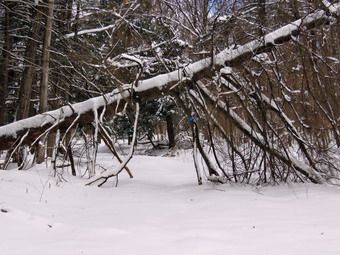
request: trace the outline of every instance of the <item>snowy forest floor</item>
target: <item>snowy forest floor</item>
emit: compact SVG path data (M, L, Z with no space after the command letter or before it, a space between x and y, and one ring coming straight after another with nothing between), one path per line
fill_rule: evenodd
M0 171L0 255L61 254L65 255L88 254L166 255L221 254L253 254L286 254L306 254L311 255L340 254L340 188L307 184L294 184L271 187L256 187L232 184L216 185L205 183L201 186L197 186L194 168L190 155L183 155L176 157L167 157L135 156L129 165L134 175L134 179L129 179L126 173L122 171L118 187L114 187L113 178L101 188L85 186L87 179L64 174L66 182L58 182L42 164L26 171ZM97 161L110 161L113 156L102 150Z

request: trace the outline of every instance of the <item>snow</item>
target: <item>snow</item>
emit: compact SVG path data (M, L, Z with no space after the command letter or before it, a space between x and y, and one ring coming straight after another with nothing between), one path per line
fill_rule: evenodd
M121 58L129 60L133 62L139 63L138 64L139 66L143 66L143 62L138 58L137 57L126 54L121 54Z
M2 155L0 150L0 166L4 165L5 163L5 159Z
M125 90L120 92L117 90L115 90L111 93L105 94L105 95L92 98L82 102L70 105L66 105L56 110L51 111L36 115L32 117L14 122L4 126L0 126L0 137L5 136L3 137L10 136L16 137L18 132L27 129L41 127L48 124L52 124L56 125L61 122L67 117L72 116L75 112L75 114L79 115L89 111L92 111L108 104L111 104L129 96L129 92Z
M326 8L327 7L331 13L337 13L339 9L340 5L340 3L330 3L330 2L326 0L322 0L322 1Z
M177 38L172 41L176 42L179 46L184 47L192 47L194 46L190 45L190 43Z
M117 26L116 24L113 24L109 25L103 27L90 29L87 29L80 31L77 32L77 35L90 34L92 34L103 31L113 28ZM64 36L67 38L72 37L76 35L73 31L72 33L69 33Z
M297 20L278 29L266 35L262 38L258 40L254 40L247 43L235 49L233 48L228 48L222 51L216 55L215 60L215 64L219 65L223 65L224 63L229 61L237 57L246 53L250 52L255 54L256 50L261 46L270 44L275 45L277 40L284 37L288 36L292 36L295 32L299 32L299 30L305 26L314 22L322 18L327 16L324 10L320 10L313 13L308 14L307 16L302 19ZM334 10L331 12L339 11L340 7L340 3L339 5L333 5Z
M26 171L9 170L0 172L0 255L61 254L65 255L88 254L149 254L179 255L228 254L291 254L306 254L310 255L331 254L340 254L340 189L333 186L305 184L292 184L273 187L256 187L233 184L214 185L206 183L198 187L191 154L187 153L176 157L157 157L135 156L129 164L135 179L129 179L126 173L122 173L116 189L112 179L101 188L83 185L89 180L64 174L68 182L60 182L55 178L49 176L49 171L43 164ZM98 161L110 164L113 158L101 147Z
M225 15L218 17L217 20L218 23L228 22L232 17L233 16L228 15Z

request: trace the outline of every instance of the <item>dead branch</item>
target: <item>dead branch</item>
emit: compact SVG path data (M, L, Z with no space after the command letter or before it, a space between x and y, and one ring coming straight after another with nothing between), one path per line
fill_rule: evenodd
M132 141L130 150L128 156L114 169L110 171L106 172L102 174L94 180L86 184L88 186L96 183L100 188L110 177L118 176L118 175L126 166L131 159L133 155L135 147L137 135L137 130L139 114L140 107L138 101L136 104L136 111L135 115L134 128Z

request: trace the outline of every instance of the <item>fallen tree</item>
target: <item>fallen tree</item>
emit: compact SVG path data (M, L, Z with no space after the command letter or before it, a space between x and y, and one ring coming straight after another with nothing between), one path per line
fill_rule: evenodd
M56 110L47 112L0 127L0 150L16 149L23 145L35 145L45 135L56 130L65 135L76 124L80 127L94 123L95 126L102 122L104 118L111 117L124 110L127 103L144 102L170 94L180 95L183 91L183 87L193 87L193 83L198 84L197 81L204 79L211 79L214 74L224 67L235 67L259 54L270 51L274 48L294 38L304 31L332 22L338 14L340 9L340 3L331 5L328 10L318 10L307 15L303 18L280 28L266 35L262 38L252 41L244 45L225 49L218 54L188 65L180 69L145 80L141 80L114 90L110 93L78 103L64 106ZM257 133L239 116L207 91L202 85L197 88L207 103L217 102L218 110L213 119L218 122L221 115L230 118L237 128L264 150L288 164L298 171L308 179L316 183L322 183L326 180L317 169L295 158L291 155L287 156L285 152L266 145L261 136ZM99 178L105 180L118 174L122 169L117 169L113 172L103 173ZM267 100L262 101L272 107ZM123 167L127 165L122 163Z
M213 73L210 69L218 70L224 66L234 66L238 65L244 61L264 52L268 52L274 47L278 46L290 40L304 31L328 23L333 17L322 9L310 14L305 17L285 26L266 35L263 38L252 41L242 46L235 48L227 48L215 56L201 60L175 71L157 76L150 79L139 81L138 84L129 84L114 90L110 93L78 103L64 106L56 110L50 111L0 127L0 150L10 149L16 143L25 135L25 137L21 142L22 145L31 144L43 133L50 129L59 129L65 132L75 119L81 125L86 125L92 123L95 118L94 112L106 116L113 115L123 108L124 102L128 101L133 97L137 98L141 101L147 101L153 98L157 98L169 93L187 79L199 80L201 78L207 78L211 77ZM340 8L340 4L333 4L332 14L336 14Z

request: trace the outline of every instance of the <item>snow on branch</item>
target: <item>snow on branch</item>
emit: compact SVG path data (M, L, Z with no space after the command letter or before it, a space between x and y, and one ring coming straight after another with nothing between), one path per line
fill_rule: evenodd
M66 34L66 35L64 36L68 38L77 35L89 34L96 33L108 30L114 28L116 28L120 26L120 22L113 24L98 28L86 29L79 31ZM138 8L139 6L139 4L137 3L135 4L134 4L127 10L123 16L122 16L116 12L112 12L112 13L115 17L119 18L119 21L123 21L129 24L130 24L125 18L129 12L130 12Z
M100 187L110 178L116 176L125 168L128 163L132 158L134 151L136 142L137 132L138 121L140 109L139 103L136 103L136 109L134 125L133 132L133 136L130 149L128 154L125 159L121 161L119 165L115 168L111 170L105 172L96 177L96 179L88 183L87 185L91 185L95 183Z
M113 28L117 26L116 24L112 24L110 25L104 26L104 27L89 29L82 30L77 32L77 35L90 34L99 32L107 30ZM68 38L71 37L72 37L76 35L76 33L72 32L73 33L69 33L64 36Z
M266 144L264 137L259 133L257 132L250 126L235 112L229 107L225 103L214 96L212 94L204 85L197 83L202 91L211 101L216 103L220 110L227 114L236 126L245 134L255 143L263 149L267 151L273 155L277 158L288 164L290 164L298 171L309 178L312 181L316 183L321 184L325 183L324 179L321 174L311 167L303 162L295 158L292 154L287 152L287 154L281 152L269 144Z
M339 12L339 9L340 3L330 3L330 2L326 0L322 0L322 2L327 9L333 14L335 14Z
M314 12L309 14L304 17L282 27L272 32L265 35L264 38L257 39L238 47L239 48L233 49L227 48L218 54L215 59L217 65L221 65L226 64L227 66L231 66L236 62L264 52L269 48L274 46L279 45L292 39L292 37L296 36L303 30L307 30L312 28L321 23L323 23L319 21L326 21L330 19L329 15L323 10L318 10ZM335 14L340 11L340 4L333 4L331 10L331 14Z

